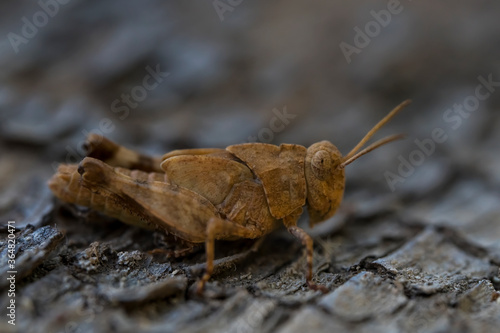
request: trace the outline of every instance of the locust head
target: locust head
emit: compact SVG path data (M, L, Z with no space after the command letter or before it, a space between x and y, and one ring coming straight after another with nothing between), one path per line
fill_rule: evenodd
M410 103L410 100L406 100L394 109L367 133L363 139L345 156L342 155L335 145L327 141L322 141L314 144L309 147L305 158L305 176L307 184L307 203L310 222L311 227L321 222L326 220L334 215L342 200L345 186L345 167L360 157L385 144L402 138L402 135L393 135L380 140L361 150L360 150L380 128L384 125L402 109Z

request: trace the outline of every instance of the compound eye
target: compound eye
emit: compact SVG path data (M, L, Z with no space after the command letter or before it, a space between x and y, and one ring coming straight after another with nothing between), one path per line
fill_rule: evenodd
M323 180L331 173L331 165L332 163L330 153L324 150L320 150L315 153L311 161L311 167L314 174L318 179Z

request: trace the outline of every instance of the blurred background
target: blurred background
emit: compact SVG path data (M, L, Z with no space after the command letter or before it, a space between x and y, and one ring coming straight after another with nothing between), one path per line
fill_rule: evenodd
M121 144L153 154L162 154L172 149L202 147L220 147L251 141L308 145L321 140L329 140L346 154L376 122L403 100L411 98L414 102L377 135L406 133L407 139L382 148L348 166L347 201L361 208L368 198L377 198L376 205L383 205L385 199L413 202L403 215L431 221L446 222L476 230L479 217L489 229L477 242L496 248L499 231L498 212L500 117L500 27L498 20L500 5L497 1L456 2L368 1L347 2L331 1L247 1L243 0L187 1L112 1L44 0L5 2L0 3L0 189L0 214L2 220L17 219L19 227L27 223L35 223L49 208L53 198L44 184L60 162L76 163L84 156L81 146L88 132L102 133Z

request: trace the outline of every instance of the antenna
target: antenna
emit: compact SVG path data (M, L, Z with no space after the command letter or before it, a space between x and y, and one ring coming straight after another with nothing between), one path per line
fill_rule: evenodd
M346 165L355 160L351 158L355 156L359 157L380 146L391 141L397 140L394 136L393 136L377 141L377 145L374 144L362 151L365 153L361 154L355 155L363 146L366 142L370 140L373 135L390 120L400 111L412 102L408 99L403 102L397 106L391 111L370 130L364 137L347 155L343 157L343 161L341 165ZM390 138L392 140L385 141ZM370 151L367 149L371 147ZM350 162L346 164L347 160Z
M341 168L343 168L351 163L360 157L390 142L405 138L404 137L404 135L400 134L396 134L398 135L393 135L382 139L377 141L356 154L346 160L344 159L342 163L340 165Z

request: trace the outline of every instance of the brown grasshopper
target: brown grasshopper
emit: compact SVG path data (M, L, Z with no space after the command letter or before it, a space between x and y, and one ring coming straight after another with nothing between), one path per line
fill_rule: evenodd
M264 236L283 224L292 235L299 239L306 248L307 262L306 282L311 289L326 291L325 287L312 283L313 239L302 229L297 226L297 222L303 211L303 207L307 206L311 227L333 216L341 202L345 186L345 167L361 156L387 143L399 139L400 135L390 136L376 142L360 151L369 139L400 110L409 104L409 99L399 105L370 130L365 136L346 156L342 156L336 146L327 141L318 142L307 148L300 145L290 144L273 145L260 143L248 143L229 146L225 149L192 149L171 151L162 157L150 157L134 152L96 134L90 134L86 142L87 156L78 164L63 164L49 182L49 186L55 195L63 201L89 207L129 224L151 229L158 229L173 237L174 241L183 246L182 250L174 251L173 255L178 256L188 253L196 244L205 243L206 251L206 270L197 287L200 293L213 272L214 240L256 239Z

